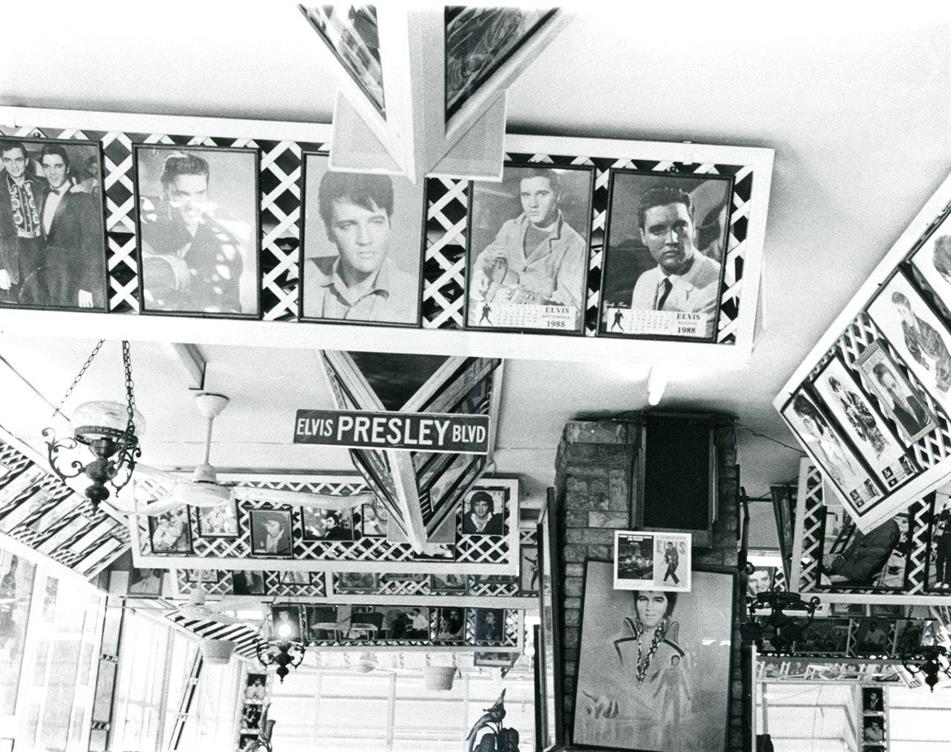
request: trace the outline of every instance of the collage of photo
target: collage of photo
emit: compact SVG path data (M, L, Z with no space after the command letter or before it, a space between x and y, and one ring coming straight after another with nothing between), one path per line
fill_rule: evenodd
M936 626L932 619L919 619L896 618L885 615L856 618L845 618L833 616L814 619L801 639L794 644L793 651L796 655L809 656L866 658L881 658L915 652L923 642L934 638ZM763 648L763 654L772 652Z
M514 638L507 624L508 611L501 608L472 608L445 606L433 607L423 606L321 604L274 603L270 608L274 631L285 639L301 641L309 645L336 643L367 643L406 642L418 644L438 643L443 644L500 647L509 645Z
M608 169L610 197L603 271L589 275L597 170L589 165L507 162L500 182L473 180L468 188L464 327L474 331L538 332L585 335L589 283L602 287L602 304L593 335L713 341L717 330L733 194L732 177L625 169ZM258 149L134 143L133 150L134 219L141 258L138 294L141 313L232 318L262 317L262 230L259 210L260 153ZM423 272L425 184L383 174L331 171L326 152L304 152L299 192L302 210L296 289L300 321L420 327ZM8 136L1 141L6 191L0 191L0 217L9 214L16 232L0 234L0 306L106 311L108 300L103 161L100 144ZM358 34L334 35L335 16L306 14L367 94L378 91L377 76L365 74L374 56ZM14 213L11 200L26 210Z

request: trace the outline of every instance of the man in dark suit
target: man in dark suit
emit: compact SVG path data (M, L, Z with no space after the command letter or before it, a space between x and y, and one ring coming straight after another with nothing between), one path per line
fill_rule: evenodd
M44 183L31 176L29 155L24 143L13 141L0 142L0 165L4 169L0 173L0 301L28 305L44 305L49 302L43 273L45 249L41 220L41 213L46 191Z
M891 397L894 416L909 436L913 437L924 429L929 424L930 419L926 409L919 398L912 394L905 394L900 388L894 375L884 363L877 363L872 370L874 376Z
M46 263L45 274L50 304L84 308L103 307L104 250L96 206L91 196L76 190L70 178L70 163L65 148L55 144L47 144L41 152L41 165L49 187L42 210L42 224L46 240Z

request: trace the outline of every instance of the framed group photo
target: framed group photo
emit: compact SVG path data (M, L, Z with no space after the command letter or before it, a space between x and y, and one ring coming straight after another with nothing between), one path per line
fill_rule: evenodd
M733 181L729 176L699 176L629 170L611 170L609 204L598 335L653 337L713 342L716 333L724 275L723 264L728 242Z
M691 593L675 593L652 590L628 591L614 589L611 562L588 561L586 566L572 741L575 747L660 752L707 752L724 749L729 729L731 668L736 571L694 571ZM648 652L639 649L644 640L652 646Z
M898 354L901 359L926 390L947 413L951 414L951 333L908 279L899 270L880 289L868 308L869 316Z
M0 136L0 306L105 311L107 306L106 247L103 201L103 180L101 146L98 142L63 141Z
M880 340L875 340L863 351L855 364L856 369L860 371L870 389L875 395L883 412L896 425L903 444L909 446L935 430L938 426L937 418L929 406L927 398L906 379Z
M375 173L340 172L329 170L329 156L308 152L304 157L303 225L300 261L301 275L299 308L301 320L415 326L419 325L423 248L423 180L417 186L404 178Z
M571 334L582 334L585 307L594 179L594 168L581 166L556 167L546 163L529 165L506 164L501 182L474 181L470 183L468 216L466 328L504 331L543 331Z

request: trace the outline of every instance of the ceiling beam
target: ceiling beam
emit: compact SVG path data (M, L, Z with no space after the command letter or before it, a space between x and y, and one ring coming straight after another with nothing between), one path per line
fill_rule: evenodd
M170 342L161 344L161 349L174 365L184 379L187 388L191 390L203 390L207 361L199 348L195 344Z

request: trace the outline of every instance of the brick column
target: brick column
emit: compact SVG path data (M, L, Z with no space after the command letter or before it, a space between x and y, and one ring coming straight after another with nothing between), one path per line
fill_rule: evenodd
M612 561L614 530L630 529L635 464L637 453L639 415L606 421L573 421L566 424L557 453L555 491L557 500L559 537L562 543L561 606L563 644L564 694L563 715L566 738L570 740L579 648L585 559ZM718 505L713 548L694 551L694 562L732 567L737 566L738 487L739 481L736 463L736 440L732 419L724 415L724 423L715 430L718 464ZM740 666L739 636L735 635L734 673L730 750L743 751L742 712L742 684Z

